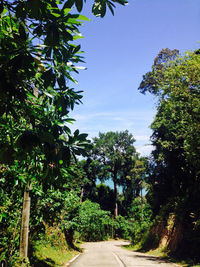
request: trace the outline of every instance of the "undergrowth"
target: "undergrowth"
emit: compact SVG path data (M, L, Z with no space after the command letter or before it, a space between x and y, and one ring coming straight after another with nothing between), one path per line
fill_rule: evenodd
M46 231L45 234L39 236L39 239L35 240L32 241L31 255L30 259L31 263L31 266L35 267L39 267L54 266L54 267L63 266L72 258L79 253L79 248L74 246L74 248L73 249L69 247L67 243L64 235L62 231L57 227L46 227Z

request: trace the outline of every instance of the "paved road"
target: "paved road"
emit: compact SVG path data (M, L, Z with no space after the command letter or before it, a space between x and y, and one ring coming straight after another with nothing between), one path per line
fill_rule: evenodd
M129 241L123 241L117 240L119 241L114 241L92 242L86 243L82 246L85 252L82 254L70 264L70 267L129 267L138 266L136 267L142 266L149 267L153 266L168 267L173 267L177 265L161 260L154 256L150 256L142 253L134 252L121 248L121 246L129 244Z

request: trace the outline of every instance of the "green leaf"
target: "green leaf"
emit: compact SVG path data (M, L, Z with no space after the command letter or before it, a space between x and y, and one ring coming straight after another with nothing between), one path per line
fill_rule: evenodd
M92 21L90 19L83 15L78 15L77 19L79 20L88 21Z
M79 134L79 130L77 129L74 133L74 137L77 137Z
M71 123L75 122L76 120L72 118L67 118L63 120L64 122Z
M68 31L67 30L64 34L65 38L66 37L68 43L69 39L71 41L73 41L73 35Z
M109 1L108 0L107 4L113 16L114 16L114 11L113 7L116 7Z
M31 93L29 92L27 92L26 95L31 98L37 99L37 97Z
M104 1L101 6L101 17L104 17L106 13L106 4Z
M61 127L65 126L64 125L64 123L60 122L57 121L56 124Z
M83 0L76 0L75 3L75 5L78 11L81 12L83 7Z
M92 11L94 15L98 17L99 16L101 16L101 2L98 0L96 0L92 8Z
M73 78L70 74L66 73L67 78L76 84L78 84L77 80Z
M81 141L85 141L88 136L88 134L83 134L85 133L81 134L78 136L79 141L80 140Z
M126 0L116 0L113 2L116 2L122 5L127 5L128 3L128 1Z
M80 50L81 46L79 45L77 46L76 46L73 52L74 54L78 52Z
M71 8L75 2L75 0L70 0L66 1L63 7L63 10L67 8Z
M71 132L70 128L69 128L66 126L62 127L64 128L65 133L70 134L71 134Z
M8 11L5 7L3 11L3 17Z
M19 174L21 175L18 176L21 181L25 184L26 184L26 181L24 175Z
M85 38L80 34L78 35L73 36L73 40L75 40Z
M7 219L8 217L6 213L4 212L0 214L0 222L2 222L3 218Z
M56 18L60 17L60 14L54 12L50 13L55 17L58 17Z
M70 8L66 8L62 9L64 16L67 16L71 10Z

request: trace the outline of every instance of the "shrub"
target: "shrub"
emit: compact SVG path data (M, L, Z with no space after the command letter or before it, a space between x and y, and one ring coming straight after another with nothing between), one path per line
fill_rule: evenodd
M136 244L141 241L141 240L150 227L151 223L151 216L152 212L151 211L150 206L143 197L142 203L140 198L136 198L132 203L132 205L128 213L133 225L133 229L132 233L133 233L131 237L133 245L134 244Z
M120 238L129 239L132 234L133 234L134 224L129 220L128 220L124 217L119 215L115 218L113 226L114 237L116 238Z
M77 217L78 232L80 233L81 238L85 241L91 241L106 240L108 237L108 232L112 222L111 221L110 212L108 211L101 210L100 205L96 203L87 200L82 203L82 204L79 211L79 217Z

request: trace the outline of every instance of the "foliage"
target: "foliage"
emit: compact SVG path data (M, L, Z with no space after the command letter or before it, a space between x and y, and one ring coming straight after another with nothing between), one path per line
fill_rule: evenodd
M186 52L185 55L179 56L171 50L170 56L161 66L158 71L154 66L151 73L156 83L156 93L153 89L154 82L148 81L149 90L146 86L145 90L158 95L157 109L157 113L151 127L153 131L152 138L152 143L155 149L149 162L149 175L145 178L149 185L147 197L152 207L154 216L159 213L164 217L168 216L171 212L175 213L182 222L185 229L185 233L188 233L189 239L192 239L193 235L196 231L194 225L197 225L199 220L199 208L198 204L200 200L199 196L200 188L199 166L200 160L199 156L200 138L199 126L200 116L199 103L200 65L200 56L198 51L190 52ZM184 237L179 246L182 253L187 246L188 247ZM199 237L195 235L197 238L192 241L195 248L199 243Z
M33 254L31 258L31 263L32 261L33 266L62 266L77 254L79 252L69 249L66 242L64 234L57 228L56 227L52 227L47 230L47 231L45 236L36 241L32 244L33 248Z
M81 92L77 92L66 84L72 79L70 72L77 72L76 68L70 65L72 62L76 63L83 60L79 54L80 47L69 43L79 35L78 28L82 19L86 20L85 16L69 21L70 10L60 8L57 4L50 1L23 1L18 1L11 3L5 0L2 4L0 24L1 29L0 38L0 74L1 78L0 87L0 129L0 145L1 149L0 160L1 166L7 170L1 177L8 179L7 183L12 193L11 184L16 185L20 191L27 184L32 186L38 181L43 182L44 189L48 190L49 184L57 183L57 187L62 186L61 167L68 166L72 156L84 154L87 147L86 134L80 134L78 130L72 135L67 125L73 121L68 115L75 105L81 102ZM16 251L19 244L19 226L14 220L13 224L10 212L7 216L7 223L12 226L10 234L3 229L5 237L12 241L11 232L16 240L11 247L5 245L6 251L4 256L10 263L12 255L12 250ZM21 196L16 194L16 205L13 200L12 206L21 204ZM8 209L9 204L4 202L2 206L4 210ZM41 215L36 214L35 220L40 219ZM20 218L20 209L16 218ZM6 216L4 211L1 216ZM35 44L39 41L41 45ZM11 175L7 175L8 171Z
M0 261L3 260L9 261L13 265L15 261L18 256L19 239L20 231L20 225L21 207L23 199L22 196L22 189L20 189L23 185L20 180L17 185L18 178L14 168L10 169L0 166L0 175L1 173L0 180L1 185L0 192L0 249Z
M199 85L200 59L199 54L191 53L187 53L184 57L180 57L175 61L170 62L163 73L163 79L158 80L161 89L162 95L159 101L158 111L152 126L153 131L152 140L156 148L153 154L156 165L153 171L154 192L161 198L161 194L165 195L164 201L167 201L167 198L176 199L176 203L181 203L183 198L188 204L188 209L192 208L191 212L197 208L194 204L198 201L199 183L199 149L198 151L199 143ZM159 199L160 205L163 203ZM193 203L194 207L190 204ZM178 206L173 204L174 207Z
M67 80L75 81L71 76L71 72L77 72L75 67L71 66L69 63L82 61L81 57L77 54L81 47L68 44L68 42L73 40L78 34L78 28L81 24L79 20L85 17L80 17L71 21L65 18L69 15L69 10L61 9L49 1L42 3L38 1L36 5L30 1L25 2L17 1L11 4L4 0L3 9L3 14L0 21L2 30L0 35L1 49L0 53L1 92L1 129L3 134L1 136L1 162L10 163L15 159L34 161L33 165L37 163L41 164L45 159L47 162L44 168L48 170L48 164L53 164L57 166L68 163L70 158L70 153L79 153L83 152L83 148L77 148L80 142L84 147L85 135L80 135L78 131L72 137L69 128L65 125L73 120L68 117L69 111L74 108L74 105L80 103L81 97L80 93L67 86ZM68 136L67 141L60 137L64 134ZM34 45L38 42L40 37L40 45ZM37 161L34 160L37 153ZM5 156L9 154L9 159ZM35 165L35 169L40 168Z
M110 211L112 213L114 209L114 205L113 201L114 197L114 190L102 183L96 186L95 194L92 199L92 201L96 202L100 204L101 209Z
M2 186L0 194L1 206L0 220L2 237L0 241L3 248L0 252L2 258L6 258L7 263L12 265L18 250L19 240L19 230L20 207L24 188L32 189L32 207L30 225L30 238L32 242L39 232L44 230L46 224L51 226L55 223L60 225L64 231L71 229L74 224L73 219L79 208L79 198L73 190L80 191L82 173L74 174L77 169L73 166L69 167L70 160L77 155L85 155L89 145L86 134L80 134L78 129L72 134L69 125L74 121L69 115L74 106L81 103L82 92L74 89L71 83L77 83L72 74L77 73L79 69L85 68L76 64L83 63L82 51L76 40L82 38L79 29L83 21L89 21L86 17L80 14L83 7L83 0L73 0L61 1L41 0L9 1L5 0L0 2L0 132L0 166L1 172L0 177ZM125 6L127 0L95 0L92 9L94 15L104 17L107 6L114 15L115 2ZM78 182L75 186L71 181L73 177ZM71 11L75 7L78 13Z
M158 55L154 60L154 64L152 66L152 70L144 75L143 76L142 82L140 84L139 88L140 92L144 94L147 92L149 92L155 95L159 95L161 87L160 88L159 82L158 80L163 78L163 73L166 67L166 65L171 59L171 61L175 59L179 54L179 52L177 49L171 50L167 48L161 50Z
M77 219L78 229L77 229L80 234L82 239L86 241L95 241L107 239L107 235L111 219L110 218L110 212L102 210L100 208L99 204L87 200L82 203L82 204L80 208L79 216Z
M121 238L129 240L133 234L134 232L134 223L130 220L132 219L128 219L120 215L118 216L117 216L113 222L113 233L115 238Z
M0 178L2 187L0 193L0 202L1 212L0 216L1 234L0 242L3 248L0 252L2 259L6 259L7 263L12 266L18 253L20 227L19 222L23 191L25 187L31 190L32 206L30 225L30 238L33 242L40 232L44 232L46 225L53 228L54 223L58 224L65 233L75 228L76 224L73 220L77 216L79 208L79 199L75 191L80 191L81 184L80 180L84 173L74 174L78 169L74 166L70 166L70 161L78 155L86 155L86 151L90 147L87 138L87 134L81 134L78 129L72 134L69 125L74 121L69 115L76 105L81 103L82 91L78 91L70 84L77 83L72 74L77 73L79 69L85 69L78 63L83 63L82 51L76 40L82 38L79 29L83 21L89 21L86 17L80 14L83 7L83 0L52 1L48 0L26 0L8 1L0 1L0 134ZM94 15L104 17L107 6L114 15L115 2L125 6L127 0L95 0L92 9ZM72 177L78 183L73 186ZM73 11L74 6L78 12Z
M150 206L147 202L145 198L138 198L134 199L128 213L129 215L129 219L130 217L133 224L132 234L133 233L131 237L132 241L133 244L137 244L143 237L144 235L149 229L151 225L151 216L152 214Z
M96 174L99 179L103 181L108 179L112 179L114 186L114 194L115 216L119 215L118 214L117 203L118 202L117 197L118 192L117 191L117 185L123 185L125 189L128 180L133 180L131 179L135 177L133 172L135 161L137 154L135 148L133 144L135 140L132 135L127 130L123 132L115 132L99 133L99 137L93 138L93 148L91 153L91 157L92 161L96 166Z

